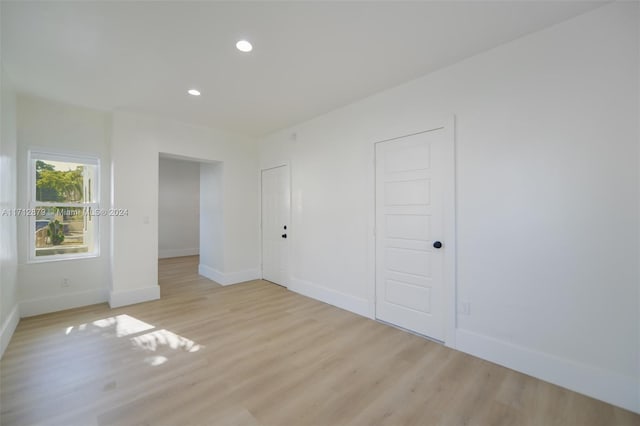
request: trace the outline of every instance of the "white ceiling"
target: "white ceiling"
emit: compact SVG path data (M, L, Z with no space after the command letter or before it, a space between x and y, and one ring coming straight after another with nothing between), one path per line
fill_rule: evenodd
M259 135L303 121L379 91L410 80L521 36L554 24L599 6L597 2L483 1L461 2L227 2L10 2L2 1L2 56L3 66L18 90L70 103L102 109L128 109L251 135ZM245 37L255 45L252 54L242 54L235 49L235 41ZM196 87L204 94L198 98L187 96L186 89Z

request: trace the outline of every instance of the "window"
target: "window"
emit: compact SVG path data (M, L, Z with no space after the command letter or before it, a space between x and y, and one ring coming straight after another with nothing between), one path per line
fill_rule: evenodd
M33 151L29 151L30 188L30 261L44 261L97 256L99 252L98 235L99 226L98 219L94 212L100 208L99 184L100 164L98 158Z

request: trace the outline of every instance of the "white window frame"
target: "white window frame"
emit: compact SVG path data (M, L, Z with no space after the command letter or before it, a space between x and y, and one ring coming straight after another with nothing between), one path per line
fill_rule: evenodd
M36 208L47 207L71 207L90 208L92 212L100 209L101 194L100 177L101 171L100 158L94 155L51 151L38 149L29 149L27 157L28 164L27 168L28 176L29 209L34 212ZM96 171L93 184L93 189L95 196L95 201L78 203L36 201L36 169L35 164L36 160L75 163L96 166ZM36 240L34 232L36 225L36 214L30 214L28 231L29 241L28 263L37 263L94 258L100 256L100 236L99 215L85 215L85 220L93 220L93 239L94 243L92 249L85 253L77 253L59 254L44 256L36 256Z

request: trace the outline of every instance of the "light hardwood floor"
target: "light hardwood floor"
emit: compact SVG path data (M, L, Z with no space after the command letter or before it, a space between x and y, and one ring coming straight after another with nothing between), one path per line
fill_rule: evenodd
M410 334L305 297L260 280L224 288L197 275L197 257L160 260L161 300L112 310L105 304L34 317L22 320L0 364L0 424L5 425L281 425L294 426L315 425L574 425L587 426L640 425L640 416L464 354Z

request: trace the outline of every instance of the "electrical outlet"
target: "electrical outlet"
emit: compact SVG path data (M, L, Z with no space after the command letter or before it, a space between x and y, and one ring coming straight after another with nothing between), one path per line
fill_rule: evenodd
M460 315L470 315L471 313L471 311L470 302L460 302L459 305L459 310L458 310Z
M70 282L69 278L63 278L61 282L61 286L62 288L66 288L70 287Z

